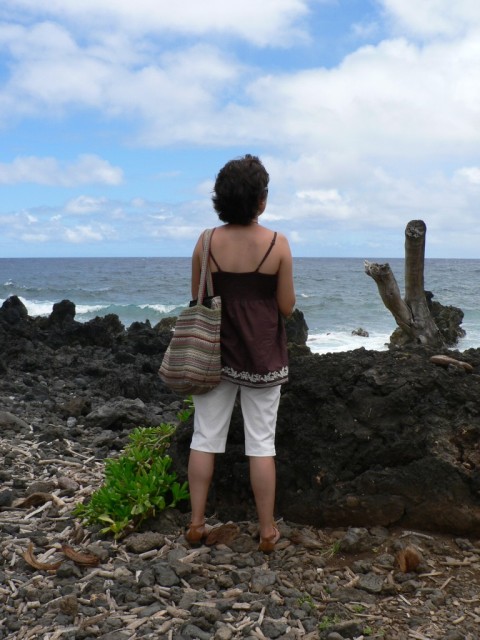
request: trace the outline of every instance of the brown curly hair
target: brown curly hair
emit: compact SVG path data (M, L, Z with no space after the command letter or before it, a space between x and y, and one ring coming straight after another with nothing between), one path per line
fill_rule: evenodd
M258 157L248 154L243 157L228 162L220 171L216 179L212 199L213 205L221 221L233 224L247 225L257 216L260 203L267 197L268 189L269 175Z

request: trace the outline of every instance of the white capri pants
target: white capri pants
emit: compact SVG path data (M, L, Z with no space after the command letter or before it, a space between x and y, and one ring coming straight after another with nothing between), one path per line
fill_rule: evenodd
M245 442L245 452L247 456L256 456L260 457L275 456L275 434L277 415L280 398L280 385L263 388L254 388L235 384L224 379L219 385L206 394L193 396L195 409L194 416L194 432L191 444L191 449L213 453L224 453L232 414L238 390L240 389L240 399L244 424Z

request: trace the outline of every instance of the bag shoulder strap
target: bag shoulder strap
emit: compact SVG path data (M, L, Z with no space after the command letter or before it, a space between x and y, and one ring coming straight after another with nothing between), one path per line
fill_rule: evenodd
M209 262L209 258L211 238L215 230L214 228L212 229L206 229L203 234L203 247L202 256L201 271L198 294L197 301L198 304L202 304L205 293L205 284L207 291L207 296L214 296L213 282L211 273L208 262Z

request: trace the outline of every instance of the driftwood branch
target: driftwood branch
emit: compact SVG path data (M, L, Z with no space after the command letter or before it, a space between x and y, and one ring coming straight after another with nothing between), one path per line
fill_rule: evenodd
M385 306L393 315L398 325L406 332L410 334L413 319L409 308L401 297L399 287L394 275L388 263L383 264L373 263L366 261L364 263L365 273L373 278L377 285L379 293Z

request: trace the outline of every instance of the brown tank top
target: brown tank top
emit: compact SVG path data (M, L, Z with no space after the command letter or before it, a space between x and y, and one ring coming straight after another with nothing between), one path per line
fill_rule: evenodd
M255 271L238 273L223 271L211 252L210 255L218 270L212 273L215 295L220 295L222 299L221 350L222 354L222 378L243 386L258 387L268 387L282 384L288 381L288 359L286 337L283 319L279 312L276 297L278 274L262 274L259 270L274 247L277 235L276 231L270 245Z

